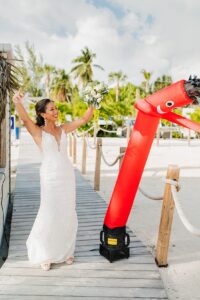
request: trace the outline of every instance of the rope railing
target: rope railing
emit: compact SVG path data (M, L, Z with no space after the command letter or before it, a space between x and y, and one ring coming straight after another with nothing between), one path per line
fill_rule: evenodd
M177 181L168 179L167 182L168 183L171 185L171 189L175 206L177 213L185 228L192 234L196 236L200 236L200 229L193 226L189 220L187 218L184 212L183 211L181 204L178 198L178 192L180 188Z
M118 131L116 130L108 130L103 128L99 126L98 131L101 130L105 132L112 133L116 133Z
M102 158L106 165L110 166L114 166L118 161L120 158L124 156L125 152L118 155L115 160L111 163L110 163L107 161L103 152L102 145L100 146L101 152L101 154Z
M74 131L76 136L78 137L82 137L82 136L92 130L95 126L94 125L92 126L88 129L79 134L76 129L75 131Z
M100 159L102 158L105 164L110 167L116 165L117 162L124 157L125 152L120 153L114 160L113 162L109 162L106 158L106 157L103 151L103 145L101 144L100 146L99 144L100 150L99 156L100 154ZM92 145L91 145L89 140L88 135L89 130L88 129L86 133L86 130L82 136L84 140L85 138L85 145L83 148L83 153L84 152L86 152L86 149L84 149L85 146L86 146L93 150L97 150L97 143ZM163 196L158 196L152 195L143 190L139 185L138 191L139 190L142 195L151 200L163 200ZM85 166L81 169L83 170L82 173L85 174L86 172L86 162L83 162L82 160L82 165ZM76 158L74 152L73 153L73 162L76 162ZM84 155L84 160L86 160L86 155ZM94 126L90 128L90 130L94 127ZM74 143L76 142L74 139ZM100 178L100 176L97 177ZM83 142L84 144L84 141ZM100 173L100 170L99 171Z
M175 165L169 165L167 171L165 182L165 188L163 197L162 208L158 237L156 251L156 255L155 260L159 267L167 267L168 265L167 261L168 255L169 245L172 225L173 219L174 208L175 208L180 219L186 229L193 235L200 236L200 229L193 226L186 216L183 210L180 202L178 198L178 193L180 190L179 180L179 176L180 168Z
M75 130L75 134L77 137L81 137L85 134L92 130L95 126L94 125L92 126L88 129L84 131L79 134L77 130ZM96 133L97 135L98 131L102 130L102 131L110 133L117 133L117 130L110 130L103 128L100 126L99 125L96 129ZM120 129L123 131L128 128L127 127L127 126L124 127Z
M116 133L119 131L117 130L110 130L103 128L99 126L99 130L101 130L105 132L112 133ZM128 126L124 126L126 127L121 128L121 131L125 131L123 130L128 129Z
M102 130L103 131L109 133L116 133L119 131L117 130L109 130L104 128L100 126L96 123L93 123L95 124L88 129L80 133L79 134L77 130L75 130L75 134L77 137L81 137L85 134L93 129L94 129L94 135L97 135L98 131ZM158 127L156 135L156 142L157 146L159 146L160 134L160 132L165 132L169 131L170 133L170 140L172 137L171 135L172 131L178 131L179 133L180 129L178 128L179 129L172 127L167 128L163 127ZM122 133L125 130L127 130L127 140L129 139L131 131L131 127L132 126L128 125L121 128L120 129ZM191 137L191 131L192 130L188 129L188 134L187 138L188 142L188 145L190 145ZM95 137L96 139L96 136Z
M120 158L124 157L125 152L119 154L112 163L111 163L107 161L104 154L102 145L100 146L101 148L101 155L104 162L107 166L113 166L117 163ZM140 187L139 186L139 191L147 198L153 200L163 200L163 196L155 196L151 195L146 192Z
M120 153L114 160L113 162L108 162L103 151L103 146L102 144L98 147L100 147L100 154L99 154L102 159L103 159L104 163L108 166L114 166L120 159L124 157L125 152ZM163 198L163 196L155 196L151 195L146 192L140 187L139 186L139 191L147 198L153 200L162 200ZM91 146L93 145L90 145L87 134L85 137L86 137L86 143L88 147L94 150L95 149L97 149L97 145Z
M102 149L102 138L98 138L97 140L96 149L96 155L95 168L94 185L94 189L98 191L99 189L100 191L100 178L101 169L100 167L102 159L107 166L114 166L119 160L119 169L121 166L122 160L125 154L126 148L127 147L120 147L120 152L113 162L108 162Z
M139 188L138 188L141 193L142 194L147 198L151 200L163 200L163 196L154 196L147 193L139 186Z
M94 150L95 148L96 150L97 146L95 143L93 146L91 145L90 144L87 134L85 136L86 141L86 145L90 148Z

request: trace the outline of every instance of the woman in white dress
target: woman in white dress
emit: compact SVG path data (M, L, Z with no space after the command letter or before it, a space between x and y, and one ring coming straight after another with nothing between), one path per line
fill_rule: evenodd
M23 95L18 91L13 98L16 110L20 118L38 146L42 154L42 163L40 167L40 206L30 233L26 242L29 260L32 265L40 265L42 269L49 270L52 263L59 263L64 261L68 264L74 263L74 253L78 223L76 211L76 198L75 175L73 166L67 154L67 138L66 134L76 129L85 124L92 118L94 107L90 106L81 118L72 122L64 123L59 126L55 125L58 118L58 110L54 102L50 99L43 99L37 102L35 107L36 111L36 124L31 120L22 103Z

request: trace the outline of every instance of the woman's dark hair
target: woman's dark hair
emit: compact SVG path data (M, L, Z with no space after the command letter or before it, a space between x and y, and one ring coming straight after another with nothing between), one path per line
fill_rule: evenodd
M45 113L46 111L46 105L51 102L55 102L54 101L48 98L44 98L46 99L42 99L36 103L35 107L36 115L36 122L35 124L39 126L43 126L45 124L44 119L41 114L41 113Z

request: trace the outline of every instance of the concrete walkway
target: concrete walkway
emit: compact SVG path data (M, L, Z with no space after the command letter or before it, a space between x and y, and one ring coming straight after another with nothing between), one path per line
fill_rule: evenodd
M154 259L150 252L130 229L127 229L131 237L131 254L130 258L115 262L111 264L103 257L99 253L99 233L101 229L107 205L98 193L96 193L86 179L81 176L80 172L76 168L77 194L77 209L79 224L75 256L77 261L71 266L64 263L52 265L52 269L48 271L44 271L37 267L30 267L27 255L25 242L30 231L38 210L40 201L39 171L40 161L40 152L32 139L26 130L22 130L15 191L10 243L9 254L7 259L0 270L0 299L106 299L168 299L160 275L159 270L155 264Z

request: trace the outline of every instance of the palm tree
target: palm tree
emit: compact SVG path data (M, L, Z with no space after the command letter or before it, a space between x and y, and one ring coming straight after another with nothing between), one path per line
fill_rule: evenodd
M60 100L58 101L65 102L63 101L71 102L72 90L72 85L70 76L66 73L64 69L63 69L55 71L56 75L54 78L50 89L54 98L58 98Z
M1 73L0 82L0 125L6 115L6 105L8 101L8 95L11 99L15 91L21 87L20 83L18 79L18 74L19 76L20 70L13 64L11 64L0 52L0 75ZM14 109L13 104L13 102L11 102L12 109ZM0 127L0 134L2 134L1 129Z
M152 72L149 72L144 69L142 69L141 72L143 74L145 81L145 89L146 93L149 93L150 88L149 83L149 82L151 78Z
M43 69L43 71L45 75L45 91L46 97L50 98L50 91L51 85L53 78L53 74L57 73L56 72L56 68L53 66L46 64L44 64Z
M172 84L173 80L172 82L172 77L168 75L162 75L162 76L157 78L154 83L154 92L155 92L159 90Z
M71 69L71 73L74 73L74 79L79 78L78 81L78 85L82 84L83 87L87 85L88 82L92 81L93 75L93 67L100 68L98 69L105 70L100 65L94 64L93 63L94 58L96 58L96 54L89 50L88 47L86 47L80 51L83 53L79 56L72 60L72 63L76 63L76 65Z
M116 91L116 102L118 101L119 95L119 86L120 82L124 82L126 80L127 76L125 74L124 75L122 71L117 71L119 72L110 72L108 76L110 82L114 82L116 83L115 87Z
M34 44L30 45L29 41L25 41L25 47L27 54L26 56L27 57L23 56L20 46L17 45L15 49L16 53L15 56L18 61L17 65L20 71L20 79L22 87L23 90L30 93L31 95L36 97L41 96L42 96L42 88L40 87L41 81L43 74L43 58L41 54L40 53L39 59L35 52Z

